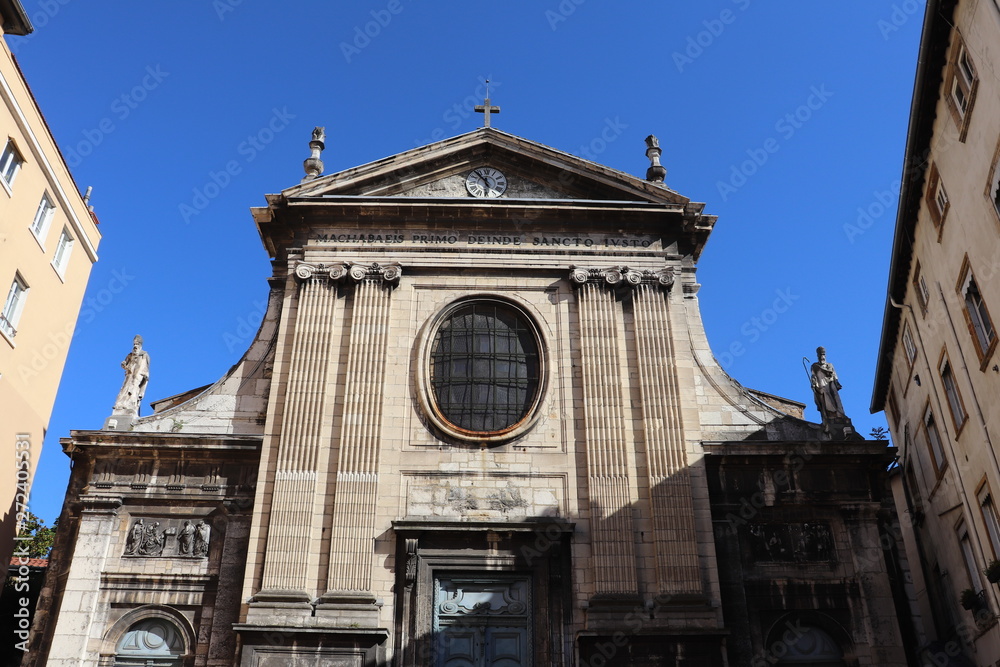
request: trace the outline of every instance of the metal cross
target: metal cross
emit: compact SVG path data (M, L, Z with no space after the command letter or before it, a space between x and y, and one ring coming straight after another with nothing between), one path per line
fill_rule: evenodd
M492 113L500 113L501 110L499 106L491 106L490 102L488 85L490 80L486 79L487 89L485 101L485 105L478 105L474 107L474 111L480 113L484 113L485 120L484 123L484 127L489 128L491 116Z

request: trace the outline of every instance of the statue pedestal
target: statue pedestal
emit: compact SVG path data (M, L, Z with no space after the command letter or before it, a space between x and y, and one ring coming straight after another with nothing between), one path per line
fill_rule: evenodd
M134 412L123 410L114 410L111 416L106 419L102 430L119 431L130 431L138 418L138 414Z
M850 419L846 417L829 420L824 425L824 429L830 436L831 440L839 441L856 440L864 440L863 436L857 434Z

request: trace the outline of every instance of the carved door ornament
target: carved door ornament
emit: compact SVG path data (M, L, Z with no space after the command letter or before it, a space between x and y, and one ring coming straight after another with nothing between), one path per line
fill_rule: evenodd
M483 665L491 667L531 666L531 610L530 579L526 577L493 578L479 577L450 576L435 578L434 605L434 625L435 665Z

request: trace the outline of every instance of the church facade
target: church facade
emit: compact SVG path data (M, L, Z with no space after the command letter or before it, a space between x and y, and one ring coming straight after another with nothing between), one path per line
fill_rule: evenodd
M884 477L893 450L855 435L832 387L817 387L817 402L827 406L823 425L802 420L803 405L738 385L714 360L699 316L696 264L716 219L664 184L656 138L646 140L651 166L644 180L488 127L336 174L321 176L324 133L317 127L303 182L272 196L252 213L273 266L268 309L256 338L242 359L216 384L152 403L153 414L139 419L123 402L101 431L75 431L61 442L75 465L26 663L33 665L493 665L906 665L908 597L892 531L894 516ZM815 376L837 379L827 363Z

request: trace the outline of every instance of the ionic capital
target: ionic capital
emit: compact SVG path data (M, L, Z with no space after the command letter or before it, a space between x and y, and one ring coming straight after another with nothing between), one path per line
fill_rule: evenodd
M389 284L397 282L401 278L402 269L399 264L395 264L381 265L377 263L373 263L369 265L359 264L353 264L348 267L348 276L350 280L357 282L379 282Z
M618 288L630 289L644 283L670 289L674 282L674 270L670 267L665 267L657 271L631 269L625 266L618 267L596 268L571 267L570 279L573 284L578 286L588 283L593 283Z
M310 280L316 277L326 277L331 283L346 279L355 282L371 281L389 283L394 283L398 281L403 270L399 264L381 265L377 263L367 264L348 263L329 265L300 262L295 265L294 273L297 279L303 282Z

